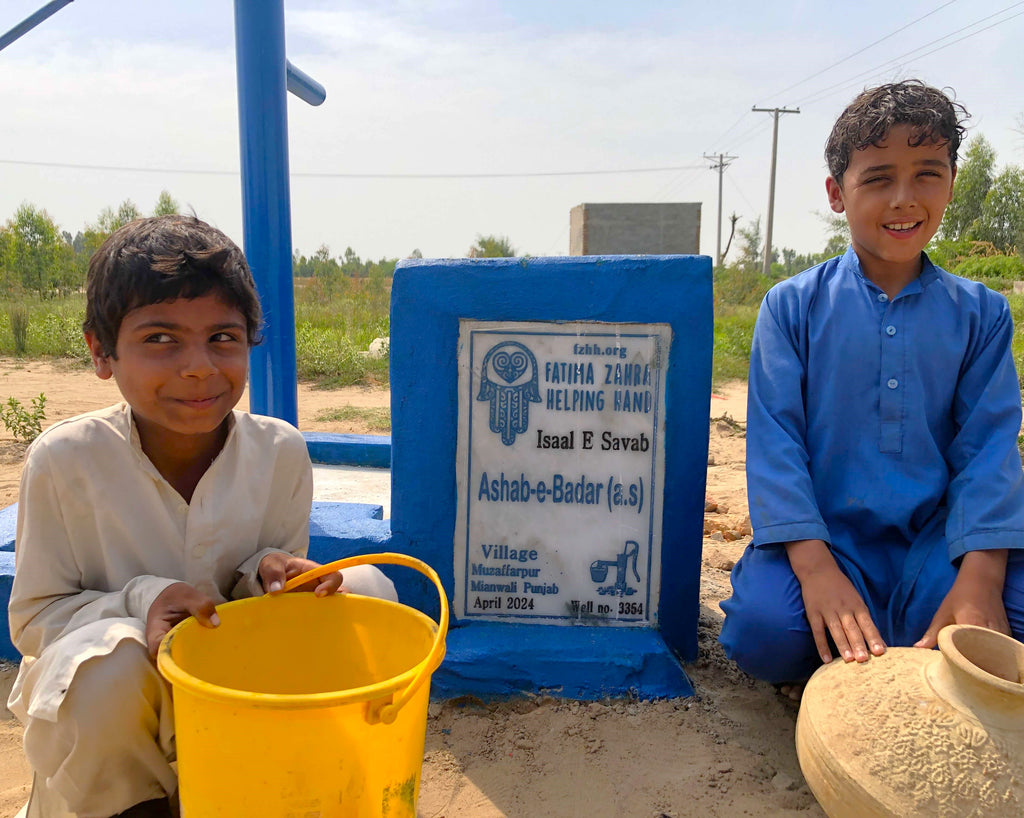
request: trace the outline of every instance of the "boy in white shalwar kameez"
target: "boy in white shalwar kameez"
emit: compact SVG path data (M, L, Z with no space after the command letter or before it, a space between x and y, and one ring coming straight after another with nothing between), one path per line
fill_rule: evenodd
M35 440L28 453L20 490L15 575L9 611L12 639L24 658L8 705L25 726L24 744L35 777L28 816L170 816L176 787L171 691L152 661L161 639L172 626L192 614L207 628L219 625L214 605L230 598L280 592L285 580L315 565L305 558L312 493L311 467L302 434L284 421L233 410L245 387L250 346L257 342L261 310L249 268L240 249L223 233L192 217L167 216L136 221L115 232L90 260L85 335L99 378L115 378L125 403L57 423ZM376 568L346 570L345 589L395 599L393 585ZM323 597L343 587L337 572L303 587Z

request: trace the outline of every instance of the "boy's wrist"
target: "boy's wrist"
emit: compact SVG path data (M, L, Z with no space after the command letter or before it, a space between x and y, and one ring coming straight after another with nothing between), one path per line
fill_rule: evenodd
M1005 578L1008 555L1008 549L992 549L990 550L979 550L967 552L962 558L958 574L959 576L970 577L979 581L1002 587L1005 582Z
M787 542L785 547L790 564L798 580L803 582L805 578L829 569L833 569L837 566L826 542L819 539L809 539Z

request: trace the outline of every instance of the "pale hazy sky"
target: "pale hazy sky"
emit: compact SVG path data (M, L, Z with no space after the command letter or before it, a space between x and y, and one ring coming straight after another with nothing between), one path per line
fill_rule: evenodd
M774 245L815 252L824 245L824 141L836 115L863 86L913 76L952 89L973 114L972 128L994 144L999 164L1024 164L1024 138L1016 131L1024 114L1024 2L1004 0L809 2L671 2L655 0L285 0L288 59L327 87L327 101L319 108L288 98L294 247L309 255L323 243L337 256L349 245L363 257L406 256L416 247L427 257L463 256L478 234L506 234L518 250L535 255L567 255L569 210L581 202L702 202L701 252L714 255L718 178L701 155L723 152L738 156L725 174L723 211L741 215L741 227L767 212L772 117L750 107L800 107L780 120ZM229 0L77 0L0 53L0 222L9 218L23 201L45 208L61 227L74 233L128 197L148 214L161 190L242 241L233 8ZM540 174L674 167L658 172L492 178L346 178L343 174ZM46 0L1 0L0 34L43 6Z

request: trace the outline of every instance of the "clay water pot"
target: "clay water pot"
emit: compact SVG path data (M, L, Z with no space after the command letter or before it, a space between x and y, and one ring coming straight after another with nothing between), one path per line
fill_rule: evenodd
M1024 816L1024 644L997 632L974 626L950 625L939 632L937 652L915 648L894 648L861 664L836 661L819 669L806 684L796 726L796 745L799 762L809 787L829 818L959 818L966 816L1005 818Z

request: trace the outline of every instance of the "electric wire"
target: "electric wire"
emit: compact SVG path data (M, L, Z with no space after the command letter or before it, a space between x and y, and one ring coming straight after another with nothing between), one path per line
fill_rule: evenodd
M670 172L704 168L702 164L672 166L595 170L527 172L471 173L409 173L290 172L292 178L432 180L443 179L482 179L562 177L604 175L617 175ZM4 159L0 159L0 164L22 166L113 172L238 176L240 172L212 169L165 168L82 164Z
M683 191L689 188L701 174L700 172L706 170L706 166L702 166L682 172L671 180L658 191L653 198L653 201L660 202L666 202L670 200L670 196L677 197Z
M759 209L752 204L738 184L730 175L726 175L727 178L739 194L741 198L748 206L751 213L759 213Z
M866 77L875 76L888 70L905 59L921 59L1023 15L1024 11L1017 13L930 50L923 53L916 53L1024 4L1024 0L1019 1L916 48L912 49L873 68L859 73L840 82L813 92L804 98L797 100L795 104L813 104L829 96L833 93L861 80Z
M956 0L947 0L949 1L882 37L803 79L769 96L769 99L775 98L815 78L861 54L932 15L958 1Z

